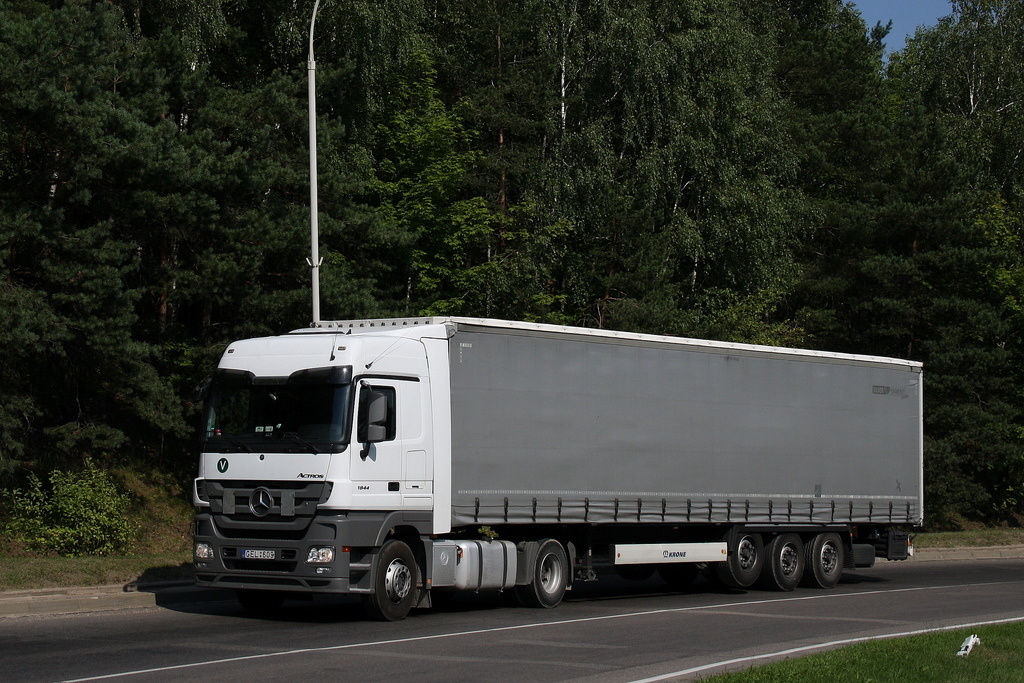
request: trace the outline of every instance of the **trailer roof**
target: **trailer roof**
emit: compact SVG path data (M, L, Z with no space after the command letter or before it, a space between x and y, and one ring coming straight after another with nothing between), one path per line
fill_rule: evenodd
M482 318L427 316L426 317L324 321L315 326L293 330L292 334L342 333L379 331L386 332L432 325L442 325L450 327L449 336L460 328L482 328L499 329L529 333L580 336L602 339L654 344L678 345L715 351L759 355L763 354L792 356L861 364L882 364L920 370L924 365L919 362L896 358L792 348L708 340L671 336L646 334L600 329Z

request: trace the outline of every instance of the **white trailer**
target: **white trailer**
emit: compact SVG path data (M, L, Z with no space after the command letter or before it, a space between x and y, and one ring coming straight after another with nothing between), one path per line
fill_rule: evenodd
M525 604L554 608L576 581L596 579L603 567L629 578L661 577L676 586L690 582L702 568L729 586L790 590L801 584L830 589L846 568L870 565L876 557L904 560L912 550L907 529L922 524L922 368L904 360L505 321L457 318L334 321L281 336L239 341L228 346L206 390L200 466L194 492L196 584L235 589L243 605L254 611L273 609L285 598L318 593L360 593L370 617L401 620L414 606L429 606L439 592L513 589Z

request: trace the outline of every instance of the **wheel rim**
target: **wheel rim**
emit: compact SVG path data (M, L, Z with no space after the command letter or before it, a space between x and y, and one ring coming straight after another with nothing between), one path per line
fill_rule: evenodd
M838 568L838 559L839 555L837 547L831 542L827 542L822 545L820 555L820 565L823 571L827 574L832 574Z
M780 557L780 567L784 576L791 577L795 575L799 567L799 556L795 547L793 544L787 543L782 549Z
M737 554L739 565L743 570L749 570L753 568L757 560L757 548L753 541L750 537L745 537L738 543Z
M385 573L385 592L389 600L394 603L399 603L407 597L411 589L412 583L412 574L408 566L400 559L395 559L388 566Z
M562 565L554 553L549 553L542 559L540 570L540 584L543 591L548 594L556 592L562 580Z

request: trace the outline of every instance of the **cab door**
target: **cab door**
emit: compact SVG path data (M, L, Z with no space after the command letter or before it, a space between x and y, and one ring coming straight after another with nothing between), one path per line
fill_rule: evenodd
M351 478L355 487L356 497L362 501L361 507L400 509L404 507L403 496L430 493L429 479L432 475L426 457L420 382L414 379L366 377L358 384L356 414L351 455Z

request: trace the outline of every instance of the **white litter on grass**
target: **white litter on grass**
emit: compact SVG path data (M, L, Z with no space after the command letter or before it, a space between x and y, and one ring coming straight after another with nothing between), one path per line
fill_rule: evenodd
M981 644L980 638L976 635L969 635L964 641L957 653L957 657L965 657L969 655L975 645Z

